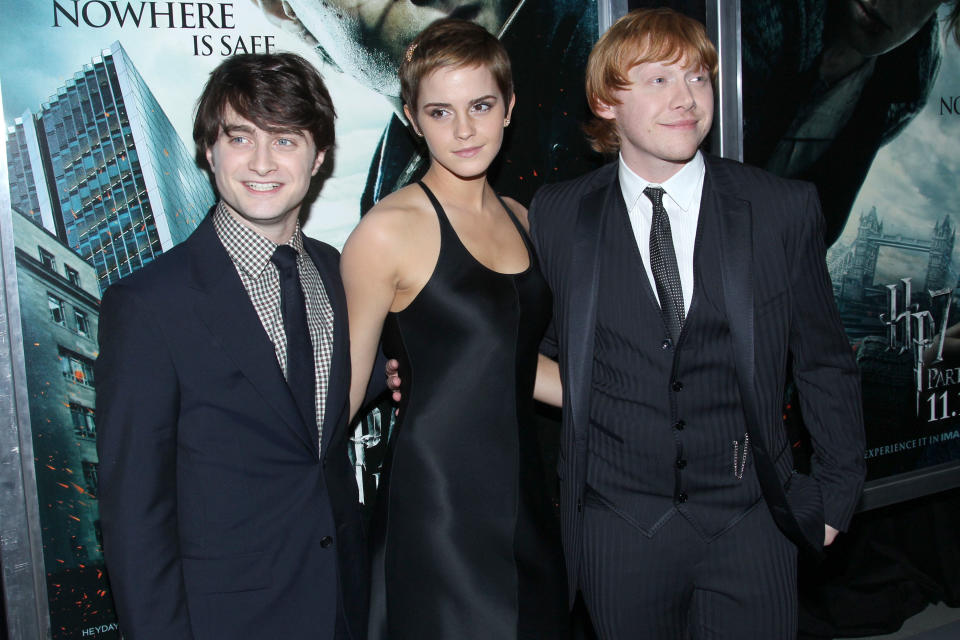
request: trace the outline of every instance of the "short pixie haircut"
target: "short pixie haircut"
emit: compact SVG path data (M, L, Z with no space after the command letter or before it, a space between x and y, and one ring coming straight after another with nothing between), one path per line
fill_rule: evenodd
M440 68L484 67L490 70L505 102L509 103L513 95L513 86L511 64L506 50L497 38L475 23L460 19L446 18L434 22L416 36L408 48L399 68L402 99L412 114L416 115L419 86L424 77Z
M330 148L335 142L334 122L336 115L329 93L320 75L314 67L300 56L290 53L272 54L241 54L228 58L212 71L198 102L193 132L198 158L206 164L206 151L213 146L224 127L224 113L228 105L238 114L263 130L268 132L305 131L310 133L318 151Z
M674 64L684 60L690 67L707 69L715 85L718 68L718 58L716 48L707 36L704 27L700 22L668 8L633 10L619 19L597 42L589 56L586 73L586 96L591 109L596 116L601 104L610 105L620 104L614 92L630 87L629 72L634 66L647 62L666 62ZM619 150L620 142L615 121L597 117L584 127L593 149L601 153L613 154Z

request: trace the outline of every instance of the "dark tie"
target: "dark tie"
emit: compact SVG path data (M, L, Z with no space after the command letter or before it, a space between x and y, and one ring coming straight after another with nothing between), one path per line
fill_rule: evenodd
M279 245L270 259L278 268L281 294L281 305L287 344L287 366L286 379L306 425L310 428L316 428L315 385L314 357L307 319L305 299L299 276L296 250L288 245Z
M663 204L664 189L658 187L646 187L643 193L651 200L653 212L649 242L651 267L661 308L661 314L670 336L674 342L678 340L685 317L682 289L676 257L673 244L669 219Z

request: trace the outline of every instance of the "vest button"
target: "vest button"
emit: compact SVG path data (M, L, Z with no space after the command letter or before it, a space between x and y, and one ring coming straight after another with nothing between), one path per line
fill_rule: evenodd
M329 548L333 543L333 538L329 536L323 536L320 541L320 546L323 548Z
M684 503L688 500L688 496L685 492L681 492L678 497L678 502L683 503Z
M681 470L685 468L687 464L687 461L683 459L678 459L676 462L676 467Z
M667 350L671 348L672 346L672 340L668 338L662 341L661 347L663 350Z
M682 390L683 388L683 384L681 381L677 380L672 383L672 387L671 387L673 391L678 392Z
M685 427L685 421L681 420L679 420L674 424L674 428L678 431L682 431Z

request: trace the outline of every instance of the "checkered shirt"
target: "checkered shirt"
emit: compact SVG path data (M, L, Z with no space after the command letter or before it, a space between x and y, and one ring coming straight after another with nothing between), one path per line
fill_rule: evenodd
M270 260L277 245L237 221L228 211L221 200L214 213L213 223L219 238L231 259L267 335L273 344L278 362L286 377L287 368L287 344L281 306L281 294L278 269ZM334 314L329 299L315 265L304 252L303 239L299 224L288 244L296 250L300 281L305 295L308 326L314 354L316 415L320 443L322 438L325 401L332 358Z

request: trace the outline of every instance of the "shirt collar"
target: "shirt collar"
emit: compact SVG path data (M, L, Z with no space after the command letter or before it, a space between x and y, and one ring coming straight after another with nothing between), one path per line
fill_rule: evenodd
M222 243L233 261L248 275L253 278L259 278L263 273L278 245L237 221L228 211L223 201L219 201L214 212L213 223ZM286 244L294 248L300 256L303 252L303 240L298 220L293 234Z
M619 158L619 179L624 200L628 211L632 210L646 187L651 185L660 186L664 189L666 196L684 213L688 212L700 186L705 172L705 163L701 152L697 151L694 157L687 163L673 176L663 183L653 183L641 177L632 171L626 164L621 154Z

